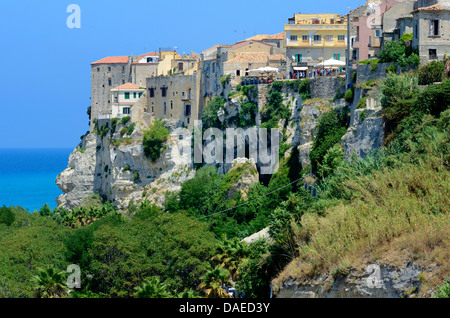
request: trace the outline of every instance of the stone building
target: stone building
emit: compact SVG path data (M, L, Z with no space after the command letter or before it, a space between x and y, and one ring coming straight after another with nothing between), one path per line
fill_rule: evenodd
M212 98L221 94L222 91L221 82L220 83L221 78L224 74L224 64L228 58L228 52L232 50L232 45L224 44L218 44L206 50L202 51L201 58L201 85L202 95L205 99L205 105Z
M115 56L102 59L91 64L91 118L97 118L103 116L110 116L112 111L111 89L132 81L132 64L135 58L131 56ZM93 120L91 120L91 132L94 126Z
M150 115L157 119L164 119L177 121L181 126L192 127L194 120L200 119L203 104L200 94L200 74L196 73L193 75L162 76L161 77L147 78L147 108Z
M418 0L414 9L416 9L412 12L413 18L413 30L414 32L412 44L414 48L418 49L420 58L422 64L425 64L433 60L443 60L446 53L450 52L450 0Z
M133 61L132 68L132 83L142 86L146 86L146 79L149 77L153 77L157 76L158 72L158 66L160 58L160 54L157 52L149 52L151 53L144 54L138 57L134 63Z

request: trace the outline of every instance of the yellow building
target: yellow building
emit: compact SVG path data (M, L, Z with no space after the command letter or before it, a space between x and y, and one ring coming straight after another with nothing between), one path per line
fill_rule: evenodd
M347 22L347 17L336 14L295 14L295 16L289 19L287 24L285 24L287 65L288 69L293 75L299 71L310 72L313 66L325 60L334 59L346 62L347 36L348 25Z

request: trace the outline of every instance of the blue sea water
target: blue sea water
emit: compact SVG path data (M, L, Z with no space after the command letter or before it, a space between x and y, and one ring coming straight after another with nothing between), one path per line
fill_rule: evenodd
M55 183L57 175L61 173L67 166L69 156L73 149L0 149L0 206L20 206L26 209L32 214L34 210L38 210L47 202L51 208L56 208L56 198L63 193Z

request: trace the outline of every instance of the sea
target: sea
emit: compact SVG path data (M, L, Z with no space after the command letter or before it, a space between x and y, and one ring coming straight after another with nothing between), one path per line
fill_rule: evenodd
M20 206L32 213L36 210L38 210L47 203L52 209L57 206L56 198L63 193L56 184L56 177L67 167L69 156L73 149L0 149L0 206Z

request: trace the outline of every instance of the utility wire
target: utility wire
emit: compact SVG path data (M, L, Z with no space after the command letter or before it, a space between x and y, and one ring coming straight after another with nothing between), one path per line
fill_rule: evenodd
M227 212L232 210L249 204L260 199L268 196L272 194L280 191L285 188L303 179L304 178L300 178L284 186L259 197L249 201L247 201L244 203L228 209L218 212L216 212L206 216L200 217L194 220L198 220L206 218Z

